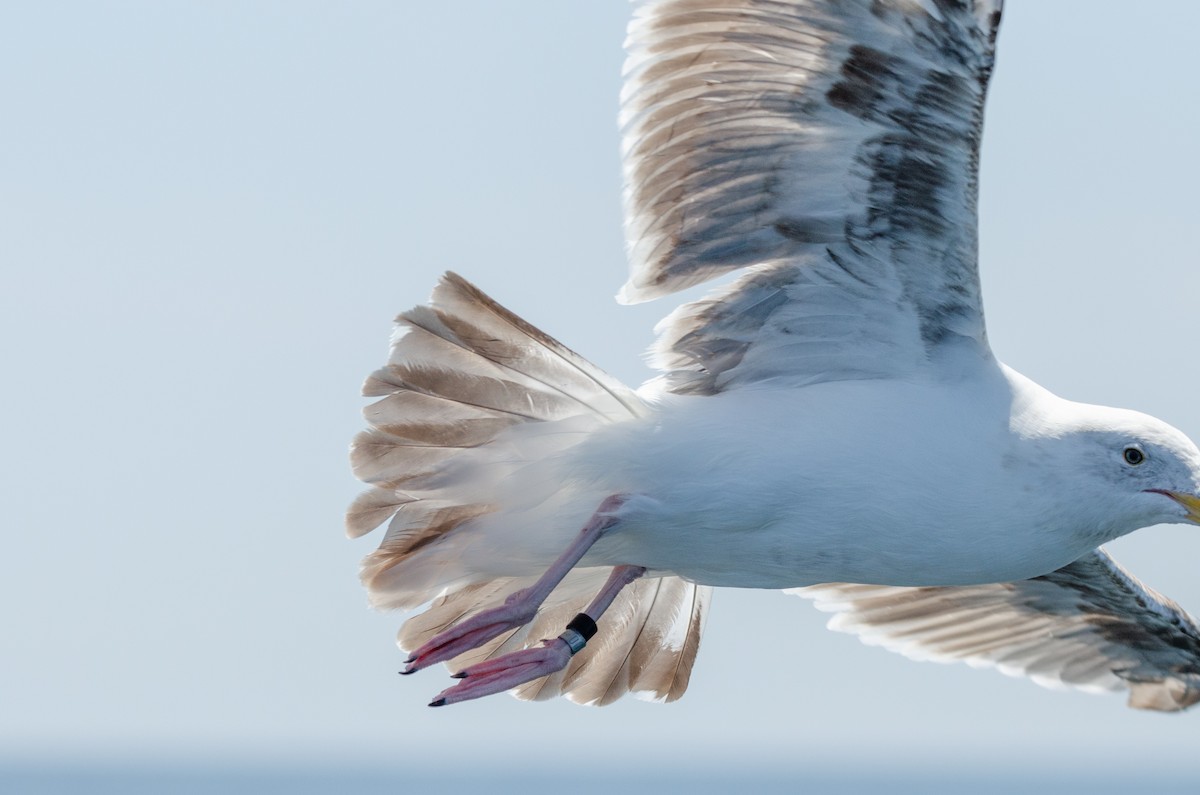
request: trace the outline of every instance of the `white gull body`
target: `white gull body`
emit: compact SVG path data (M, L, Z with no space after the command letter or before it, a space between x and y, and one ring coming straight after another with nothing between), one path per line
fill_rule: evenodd
M671 701L686 688L712 586L791 588L840 614L838 626L915 657L966 660L1051 683L1097 690L1130 689L1133 705L1172 711L1200 701L1200 632L1189 615L1122 572L1098 546L1148 524L1200 520L1200 452L1180 431L1141 413L1064 401L995 360L986 341L977 270L975 201L983 107L1000 17L999 0L822 1L664 0L641 5L631 29L623 113L631 276L622 300L648 300L742 267L744 276L707 299L680 307L662 322L654 359L664 375L634 393L451 273L426 304L401 315L390 361L367 381L369 429L354 442L355 473L372 485L347 515L351 536L388 522L388 532L362 573L375 605L426 610L407 621L399 642L413 653L406 673L449 660L464 680L435 698L435 706L511 689L521 696L604 704L630 691ZM594 642L559 630L581 610L600 624Z
M1010 370L981 363L976 374L960 381L855 381L813 385L800 390L745 390L722 398L678 398L666 401L650 419L598 433L578 449L569 464L603 492L635 494L619 513L623 521L583 561L611 565L629 560L706 585L783 589L839 581L899 585L959 585L1027 579L1061 567L1106 542L1145 525L1184 519L1187 509L1161 494L1123 491L1116 487L1128 468L1118 454L1126 443L1181 452L1186 463L1169 482L1176 491L1196 492L1200 456L1184 435L1144 415L1063 401ZM1072 464L1089 467L1091 478L1072 470ZM592 493L581 504L598 504Z
M1121 458L1127 446L1178 456L1182 464L1166 479L1160 474L1142 484L1190 494L1199 488L1200 454L1182 433L1144 414L1063 400L1006 367L981 361L959 371L962 378L840 381L793 389L762 387L703 397L664 395L649 403L647 415L581 432L572 421L520 427L463 471L452 471L461 497L490 501L492 511L473 521L474 530L430 553L422 565L449 581L477 576L537 575L567 546L600 502L611 493L631 495L615 514L621 521L588 551L580 565L609 567L635 561L655 574L676 575L703 585L783 589L836 581L896 585L962 585L1027 579L1058 569L1104 543L1148 524L1186 520L1188 507L1160 493L1120 487L1134 469ZM542 449L542 440L565 437L574 440L566 449ZM504 473L499 483L487 479L488 470Z

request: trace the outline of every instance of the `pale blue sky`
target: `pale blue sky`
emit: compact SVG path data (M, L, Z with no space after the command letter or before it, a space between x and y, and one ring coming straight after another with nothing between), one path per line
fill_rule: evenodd
M803 601L776 593L718 591L690 691L677 705L626 702L601 710L499 697L436 712L422 705L447 682L438 670L402 680L392 637L401 617L368 612L356 565L377 539L345 540L340 513L358 489L346 466L347 441L360 426L358 385L384 358L392 315L424 299L441 271L450 267L628 383L649 376L640 356L671 300L624 308L610 299L624 278L616 108L625 2L524 0L509 3L219 2L0 3L0 256L5 266L0 315L6 390L2 471L6 541L0 561L0 759L300 760L310 764L432 766L468 753L496 759L617 759L664 769L745 758L777 771L808 770L845 760L866 771L902 765L1073 771L1095 764L1123 772L1147 766L1183 771L1200 735L1200 713L1172 717L1125 710L1121 698L1055 693L990 672L911 662L822 629L824 618ZM1067 397L1146 410L1200 438L1194 231L1200 170L1194 54L1200 3L1011 0L988 114L982 205L983 276L992 345L1004 360ZM1159 590L1200 611L1196 529L1153 528L1114 546L1119 559Z

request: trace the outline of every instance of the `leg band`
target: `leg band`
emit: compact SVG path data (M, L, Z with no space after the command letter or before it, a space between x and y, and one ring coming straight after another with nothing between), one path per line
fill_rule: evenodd
M594 620L585 613L579 613L569 623L565 631L559 636L570 648L572 655L576 654L584 648L588 640L596 634L597 626Z
M557 636L567 644L571 652L572 656L576 654L586 646L587 641L579 632L569 629Z
M590 640L597 633L597 624L590 616L585 613L579 613L567 624L567 630L573 630L581 635L584 641Z

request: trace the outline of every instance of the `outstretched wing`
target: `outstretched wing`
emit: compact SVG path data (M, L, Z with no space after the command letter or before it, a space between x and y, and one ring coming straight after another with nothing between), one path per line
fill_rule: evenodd
M1130 690L1130 707L1164 711L1180 711L1200 701L1200 626L1181 607L1140 583L1100 549L1043 577L1010 583L951 587L892 587L846 584L828 584L789 591L815 601L820 609L838 613L828 622L831 629L859 635L864 642L882 646L916 660L964 661L978 667L994 667L1007 674L1028 677L1048 688L1065 686L1094 691Z
M929 359L930 350L949 339L966 339L987 353L977 271L976 196L983 109L1001 11L1001 0L659 0L642 5L630 27L622 119L631 276L620 297L629 303L659 297L742 267L756 266L745 280L717 299L686 307L665 321L659 365L678 374L678 391L714 392L736 383L797 374L801 379L886 376ZM754 356L755 345L771 349L770 357Z

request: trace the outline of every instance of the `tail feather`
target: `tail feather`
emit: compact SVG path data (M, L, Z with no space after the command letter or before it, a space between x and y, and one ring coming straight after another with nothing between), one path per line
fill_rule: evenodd
M412 502L417 499L389 489L372 488L359 495L348 509L346 517L346 531L349 538L357 538L373 530L396 513L402 505Z
M518 416L497 410L465 405L459 402L412 391L395 392L364 409L364 416L373 427L390 436L410 443L441 447L469 447L486 443L508 427L520 421Z
M576 692L580 699L601 704L610 703L626 691L646 692L661 700L672 701L678 699L686 689L695 657L711 591L674 577L646 580L629 598L623 608L619 631L601 647L593 664L600 670L612 672L606 677L598 677L585 682Z
M682 696L688 685L711 595L711 588L696 585L675 577L660 577L636 581L628 586L604 615L604 632L596 636L592 646L579 653L565 670L556 675L527 684L515 692L518 697L539 700L562 695L577 703L599 706L610 704L627 693L634 693L645 699L671 702ZM559 610L552 618L560 626L578 611L572 608Z
M634 392L567 347L493 301L475 286L456 274L447 273L444 283L455 288L446 294L439 317L451 327L460 330L456 340L484 358L500 363L580 402L588 412L610 419L624 419L645 413L645 404Z
M712 589L687 582L674 576L639 580L626 587L601 620L603 629L562 671L527 683L514 690L514 695L524 700L546 700L562 696L576 703L598 706L608 705L629 692L649 700L672 702L684 694L698 649ZM581 612L612 569L593 568L572 571L529 624L507 633L446 663L454 671L534 644L544 638L556 636L575 614ZM397 641L404 650L413 650L457 622L501 603L508 594L532 584L535 578L499 578L438 597L426 612L405 622Z
M415 444L378 430L367 430L356 436L352 444L351 463L355 475L365 482L379 487L396 488L407 482L432 473L456 456L461 448L445 446L434 447L424 444Z
M389 363L366 379L364 395L381 398L363 410L370 427L355 439L350 457L356 476L373 486L352 504L346 516L346 532L354 538L388 523L381 546L364 560L362 576L374 606L392 608L428 607L404 623L397 642L410 651L460 619L501 603L507 595L533 582L524 571L481 570L464 549L481 550L502 561L509 549L488 547L488 532L505 514L495 514L494 489L511 490L509 478L514 471L554 471L554 457L605 424L630 420L646 413L646 405L633 391L499 305L461 277L448 273L436 288L429 304L401 313ZM711 590L673 577L639 579L625 589L602 619L602 631L564 670L516 689L513 694L530 700L564 696L579 703L607 704L629 691L668 701L679 697L686 688ZM582 611L612 570L608 567L574 570L553 593L533 621L449 662L457 669L556 636L575 613Z
M368 560L374 560L386 563L391 558L407 556L455 529L467 521L489 512L488 506L461 504L439 500L428 499L402 505L390 522L388 529L379 547Z
M385 372L377 372L373 378L389 383L394 388L434 396L457 404L509 414L518 419L529 420L552 420L584 413L578 403L556 392L542 390L529 384L492 374L472 360L454 361L465 357L440 354L432 358L438 363L421 362L389 365ZM408 351L421 348L422 334L408 333L397 345L397 350Z

